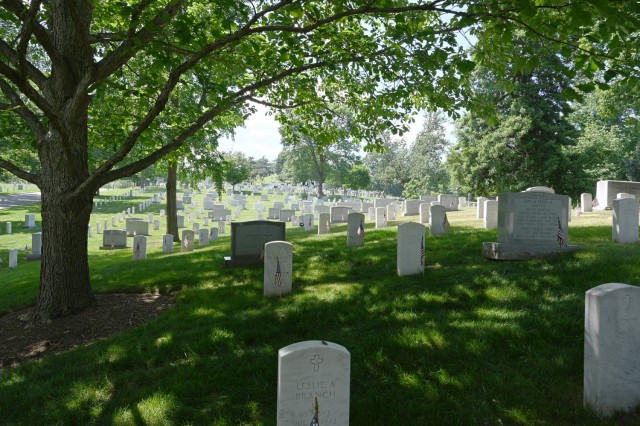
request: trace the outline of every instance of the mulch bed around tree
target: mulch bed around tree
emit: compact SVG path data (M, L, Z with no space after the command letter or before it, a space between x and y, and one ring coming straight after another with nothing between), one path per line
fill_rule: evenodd
M148 293L144 294L99 294L95 296L97 301L95 306L68 317L55 319L46 324L30 327L22 319L33 307L0 316L0 370L17 366L25 361L42 358L46 355L60 353L110 336L114 334L137 326L155 318L175 303L175 297L164 295Z

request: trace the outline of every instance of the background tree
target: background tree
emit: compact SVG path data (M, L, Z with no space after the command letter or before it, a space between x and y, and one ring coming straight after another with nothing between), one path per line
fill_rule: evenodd
M350 169L347 175L346 180L343 185L352 190L363 190L368 188L371 182L371 180L368 168L362 164L354 164Z
M241 152L236 151L223 154L224 162L224 180L232 185L232 190L235 191L235 186L240 183L248 181L251 174L250 163L248 158Z
M80 310L93 303L88 262L86 229L90 218L93 194L104 184L136 174L205 133L216 130L215 120L234 110L247 117L251 99L275 107L299 107L310 130L322 124L309 113L326 104L341 104L356 112L353 136L376 144L375 137L417 105L456 110L468 88L463 76L475 67L462 49L457 49L455 33L466 28L477 29L482 48L480 55L494 60L502 47L512 44L507 30L526 22L527 34L567 46L576 67L590 69L592 57L596 68L608 69L624 79L637 78L638 58L632 54L637 48L638 2L590 0L573 5L554 1L536 6L528 0L511 3L474 0L411 2L401 0L340 2L312 0L301 3L290 0L256 2L180 0L122 2L118 0L90 2L84 0L38 1L5 0L0 4L3 20L0 30L0 110L11 115L11 125L1 129L3 137L15 132L17 125L29 131L19 141L19 147L37 152L40 170L34 173L12 162L8 151L1 150L0 167L38 186L42 194L43 242L39 298L32 316L33 323ZM95 146L103 153L99 158L92 158ZM623 60L606 63L604 57Z
M258 159L254 159L253 157L248 157L250 168L250 175L249 179L253 181L257 181L267 177L274 173L274 162L272 162L264 156Z
M465 191L478 195L523 190L530 186L541 185L553 187L556 191L574 196L576 191L574 175L578 171L571 163L565 149L572 143L576 133L566 118L570 110L568 101L562 97L563 90L569 86L569 81L560 71L563 65L555 54L546 50L539 42L524 38L522 34L515 34L518 38L513 45L513 55L517 57L535 55L539 65L529 70L512 68L513 73L508 84L509 91L505 92L501 81L489 70L480 67L475 74L475 87L477 102L497 108L497 115L488 118L471 110L458 124L458 141L448 159L452 172Z
M388 195L397 196L401 195L410 179L408 167L408 150L406 143L403 139L392 139L390 133L386 132L381 135L381 140L382 150L369 152L365 156L362 163L368 168L371 178L370 188Z

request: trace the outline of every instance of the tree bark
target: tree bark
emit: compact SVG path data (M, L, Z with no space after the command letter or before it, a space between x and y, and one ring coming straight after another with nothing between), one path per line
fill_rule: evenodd
M180 242L179 229L177 223L177 204L176 200L177 196L177 162L169 162L168 169L168 173L166 185L166 204L167 210L166 221L166 233L174 236L174 242Z

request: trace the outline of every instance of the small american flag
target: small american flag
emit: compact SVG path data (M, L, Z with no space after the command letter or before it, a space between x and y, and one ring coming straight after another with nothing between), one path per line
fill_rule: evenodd
M115 247L115 243L112 239L111 246L111 248L114 249Z
M315 398L314 407L314 415L310 424L310 426L319 426L318 413L318 406L317 397Z
M420 260L421 266L424 266L424 260L426 253L424 243L424 235L421 240Z
M599 206L599 202L598 202L597 198L594 198L592 201L592 207L595 207Z
M365 231L362 220L361 223L358 228L357 233L363 240L365 235Z
M576 217L579 217L582 213L581 208L578 206L576 206L575 211Z
M452 210L455 206L454 203L455 202L451 202L449 206Z
M29 247L28 249L28 245L25 245L24 252L27 253L28 253Z
M184 247L188 249L189 247L190 242L188 237L185 237L184 242Z
M558 220L557 240L558 244L559 242L560 248L562 248L562 246L567 246L565 234L563 229L559 217Z
M384 213L383 218L383 223L386 227L387 222L387 218L386 213Z
M141 255L140 243L138 242L136 246L135 254L136 258L140 257Z
M443 227L445 231L450 227L450 224L447 217L446 213L445 212L444 218L442 224Z
M274 275L275 286L282 287L282 277L280 265L279 260L279 259L277 256L276 263L276 271Z

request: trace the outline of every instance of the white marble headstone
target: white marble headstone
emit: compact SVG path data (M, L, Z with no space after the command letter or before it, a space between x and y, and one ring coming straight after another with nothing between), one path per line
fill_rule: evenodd
M484 203L484 213L483 224L485 229L492 229L497 228L498 220L498 201L494 200L486 200Z
M200 248L201 247L209 244L209 230L207 229L200 229L198 230L199 236L198 240Z
M210 228L209 236L209 240L212 241L216 241L218 238L218 228Z
M446 207L438 205L431 205L430 209L429 230L431 235L441 235L445 233L446 228L444 224L446 215Z
M137 260L146 259L147 255L147 237L142 235L138 235L133 238L133 260Z
M344 347L335 343L324 341L304 341L281 348L278 353L278 381L277 426L285 426L310 425L315 413L314 402L317 398L318 403L317 420L320 425L329 425L344 426L349 424L350 387L351 357L349 351Z
M323 213L319 213L318 218L318 235L328 234L330 231L330 213L324 212Z
M398 226L397 253L397 272L399 276L422 274L424 271L424 259L426 252L425 226L421 224L412 222L403 223Z
M629 411L640 403L640 287L618 283L611 283L598 286L587 291L585 295L584 373L584 404L605 416L613 415L615 411Z
M581 200L580 206L583 213L588 212L592 212L592 202L593 202L591 193L582 193L581 196L580 200Z
M291 293L292 289L292 263L293 249L291 243L283 241L273 241L265 244L264 249L264 296L270 297L273 296L280 296Z
M195 235L194 231L190 230L183 230L182 232L182 236L181 251L184 252L188 252L193 251L194 247L194 243Z
M17 268L18 260L18 249L14 248L9 250L9 268Z
M162 244L163 249L163 253L172 253L173 251L173 235L171 234L167 234L163 235L163 246Z
M348 214L347 237L347 247L355 247L364 245L365 235L364 218L365 218L364 214L352 212Z
M477 205L476 218L479 219L484 219L484 206L485 208L484 202L489 199L485 197L478 197L477 200Z
M634 243L638 241L639 232L638 231L639 222L638 211L639 203L633 198L621 198L613 200L612 229L612 240L619 243Z
M428 203L424 203L424 202L419 205L419 220L421 224L427 224L429 223L430 211L430 204Z
M376 216L376 229L380 228L384 228L387 227L387 211L386 207L377 207L375 208Z

